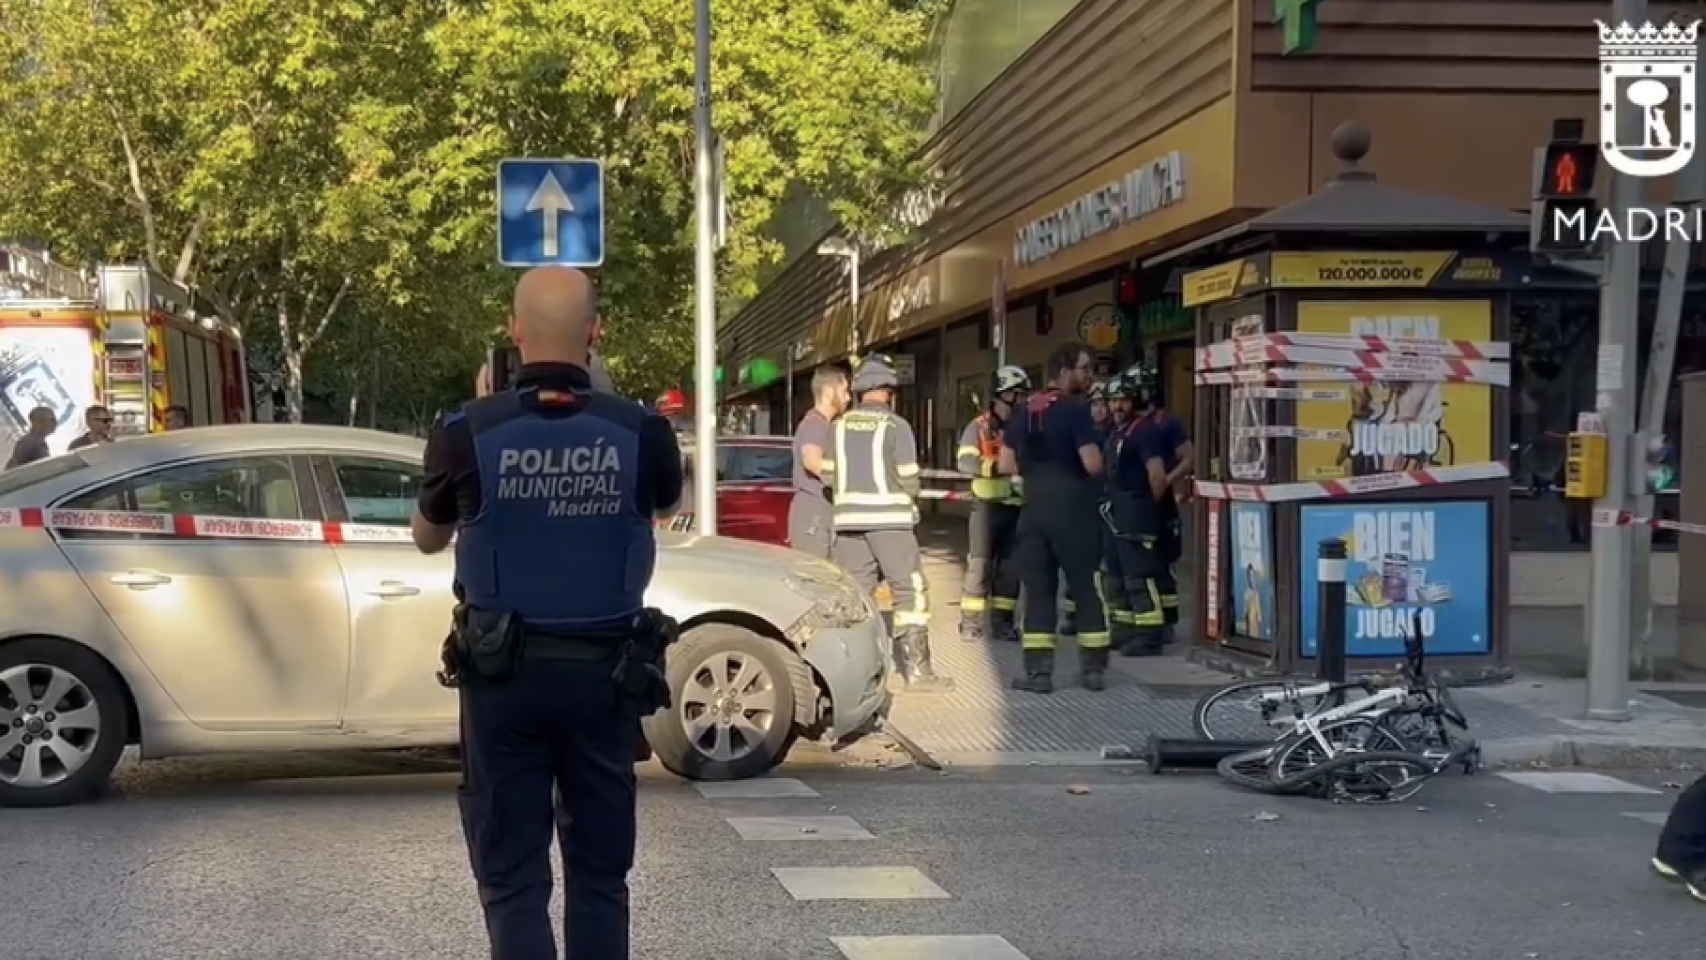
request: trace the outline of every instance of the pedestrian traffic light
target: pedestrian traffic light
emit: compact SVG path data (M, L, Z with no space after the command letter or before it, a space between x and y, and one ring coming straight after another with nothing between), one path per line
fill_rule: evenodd
M1579 129L1567 124L1556 130L1553 140L1536 152L1531 214L1531 249L1537 253L1560 255L1579 255L1592 249L1599 206L1593 194L1600 157L1597 144L1581 142Z
M1644 468L1643 485L1647 494L1658 494L1674 488L1676 484L1676 470L1671 461L1669 445L1663 434L1646 438L1644 452Z

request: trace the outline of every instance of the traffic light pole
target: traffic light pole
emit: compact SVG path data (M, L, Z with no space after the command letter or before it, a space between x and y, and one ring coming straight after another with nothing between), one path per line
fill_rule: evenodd
M1668 238L1658 297L1632 460L1641 472L1636 488L1633 511L1638 518L1656 516L1656 493L1646 474L1651 462L1651 449L1664 441L1669 396L1689 270L1694 254L1690 233L1685 230L1679 238ZM1635 659L1651 676L1654 663L1651 648L1652 617L1651 578L1652 528L1637 524L1633 529L1633 561L1631 565L1631 636L1635 638ZM1674 177L1671 208L1682 212L1682 223L1690 223L1706 199L1706 160L1698 151L1692 161Z
M1587 718L1605 721L1624 721L1630 719L1629 641L1633 531L1627 524L1592 527L1591 586L1588 629ZM1595 407L1603 421L1613 462L1627 462L1632 450L1633 406L1631 394L1636 388L1641 245L1613 242L1607 244L1601 283ZM1610 182L1608 210L1617 224L1628 224L1630 211L1641 204L1641 180L1613 170ZM1619 513L1629 509L1631 469L1609 469L1604 497L1594 503L1595 510ZM1627 108L1614 111L1616 142L1639 143L1642 131L1640 114ZM1614 0L1611 22L1639 24L1646 22L1647 0Z

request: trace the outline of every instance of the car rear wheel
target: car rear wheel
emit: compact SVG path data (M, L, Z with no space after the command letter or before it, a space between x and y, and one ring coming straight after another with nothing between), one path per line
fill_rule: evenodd
M33 638L0 646L0 807L52 807L92 800L104 792L126 742L127 709L121 683L108 665L90 651L71 643Z
M748 630L727 625L711 624L689 630L669 653L667 671L673 706L646 719L646 736L658 760L672 773L694 780L735 780L759 776L783 761L795 738L795 697L789 660L797 655L775 641Z

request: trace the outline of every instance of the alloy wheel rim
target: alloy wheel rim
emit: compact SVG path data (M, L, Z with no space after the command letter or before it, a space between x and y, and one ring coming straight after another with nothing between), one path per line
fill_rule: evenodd
M722 762L738 761L759 750L778 721L776 681L768 669L753 656L736 651L721 651L708 656L691 671L680 697L679 718L689 740L697 751L710 760Z
M80 678L63 668L44 664L26 663L0 670L0 782L27 789L47 788L71 778L89 762L100 741L101 712L92 692Z

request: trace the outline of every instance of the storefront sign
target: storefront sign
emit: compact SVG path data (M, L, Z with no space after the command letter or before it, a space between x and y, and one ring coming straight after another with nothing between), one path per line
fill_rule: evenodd
M1239 259L1213 267L1187 273L1181 282L1181 299L1183 306L1190 308L1237 298L1266 286L1266 278L1263 266L1264 259Z
M1485 502L1404 503L1302 506L1300 523L1301 619L1302 656L1311 657L1317 654L1320 618L1317 558L1319 541L1332 538L1345 539L1348 548L1346 630L1349 657L1393 657L1403 654L1403 640L1418 623L1429 655L1469 655L1489 653L1491 638L1490 509Z
M1232 594L1234 631L1237 635L1272 642L1277 613L1276 607L1270 506L1258 503L1234 503L1229 507L1233 533L1232 566Z
M890 297L888 315L890 321L897 321L910 314L933 306L935 302L935 292L933 278L926 276L902 285Z
M1306 481L1482 463L1492 461L1492 387L1483 384L1383 381L1350 384L1345 401L1299 401L1294 424L1304 432L1335 439L1296 442L1296 479ZM1297 332L1302 333L1396 337L1429 340L1491 340L1493 312L1489 301L1316 301L1297 304ZM1300 384L1305 388L1329 388L1340 384Z
M1221 619L1222 603L1222 518L1226 503L1218 500L1203 500L1205 513L1205 568L1204 579L1205 601L1205 633L1211 639L1221 639L1224 635Z
M1112 304L1097 304L1087 308L1080 314L1077 324L1077 339L1097 351L1110 351L1119 343L1121 321L1119 313Z
M1183 202L1186 196L1185 163L1182 152L1173 151L1160 158L1144 164L1124 177L1076 199L1060 209L1022 227L1016 233L1014 245L1014 263L1021 268L1043 261L1081 243L1149 216L1161 210Z

